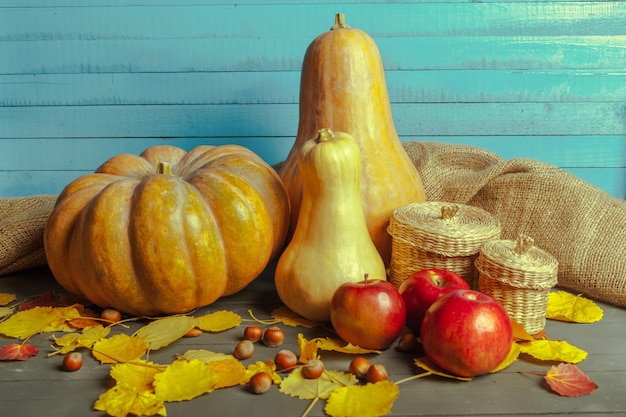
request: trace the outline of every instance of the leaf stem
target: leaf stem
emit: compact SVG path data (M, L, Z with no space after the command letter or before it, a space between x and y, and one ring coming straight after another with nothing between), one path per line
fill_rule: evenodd
M306 417L315 405L319 399L319 396L316 396L311 402L305 411L302 415L302 417Z
M408 377L394 383L398 384L396 385L403 383L413 380L428 376L433 375L434 373L430 371L429 371L409 377Z

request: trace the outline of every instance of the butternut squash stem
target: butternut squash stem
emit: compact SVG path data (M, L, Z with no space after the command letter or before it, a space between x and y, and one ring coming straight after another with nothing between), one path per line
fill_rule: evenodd
M335 17L335 23L331 28L330 30L333 30L343 28L350 28L350 26L345 23L345 15L342 13L337 13Z
M165 162L159 162L157 166L157 174L173 175L172 174L172 170L170 164L169 164Z

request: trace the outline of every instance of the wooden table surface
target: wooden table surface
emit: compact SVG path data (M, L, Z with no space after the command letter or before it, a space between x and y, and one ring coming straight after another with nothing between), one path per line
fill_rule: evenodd
M432 376L400 384L400 395L393 405L391 416L546 416L550 415L613 416L626 415L626 310L600 303L604 311L604 320L593 324L576 324L548 321L546 329L548 338L565 340L589 353L588 358L577 366L598 384L598 389L592 394L573 398L563 397L551 392L541 377L520 372L544 373L554 364L520 359L504 371L476 378L469 383ZM39 355L27 361L0 362L0 408L2 416L46 416L50 417L99 416L104 413L91 410L98 396L113 385L108 365L101 365L87 353L82 368L76 372L61 371L62 355L48 356L51 351L51 333L35 335L29 342L40 349ZM166 404L167 416L211 415L216 416L302 416L311 402L283 395L275 385L264 395L253 395L243 385L214 391L192 400ZM272 282L273 270L271 265L263 275L242 292L199 310L195 315L223 309L232 310L248 320L250 308L258 318L269 318L271 310L281 305ZM167 347L151 353L150 360L159 363L170 363L176 356L190 349L206 349L217 352L231 353L248 322L244 321L239 327L217 334L206 333L194 338L184 338ZM37 268L26 272L0 278L0 292L16 293L19 299L59 288L47 268ZM397 381L421 371L413 365L413 355L399 352L394 346L379 355L371 355L369 360L386 364L392 380ZM330 331L322 328L307 329L283 326L287 337L281 348L288 348L298 352L297 334L302 333L308 338L319 336L334 336ZM351 355L322 351L321 355L328 369L347 370ZM260 360L272 359L278 350L258 344L255 353L245 364ZM318 401L308 415L324 416L324 401ZM16 341L0 336L0 347Z

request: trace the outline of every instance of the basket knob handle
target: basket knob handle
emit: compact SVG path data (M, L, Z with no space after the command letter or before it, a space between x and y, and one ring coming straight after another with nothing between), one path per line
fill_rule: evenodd
M452 218L456 215L460 208L458 205L443 205L441 208L441 218L444 220L448 220Z
M518 235L514 249L514 252L518 255L523 255L527 253L534 245L534 239L531 237L521 233Z

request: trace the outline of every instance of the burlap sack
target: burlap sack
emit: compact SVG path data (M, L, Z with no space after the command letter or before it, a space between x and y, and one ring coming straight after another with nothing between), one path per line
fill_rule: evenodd
M405 142L404 147L421 175L428 200L460 203L480 207L495 215L501 223L503 239L515 239L520 232L533 237L536 245L558 259L558 285L606 302L626 308L626 201L618 199L559 168L535 160L525 159L505 160L490 152L475 147L429 142Z
M46 265L46 260L43 245L43 231L54 206L57 196L51 195L40 195L36 196L8 198L0 199L0 276L37 266Z

